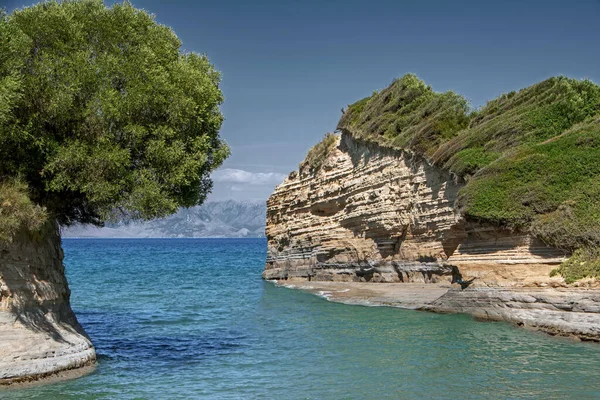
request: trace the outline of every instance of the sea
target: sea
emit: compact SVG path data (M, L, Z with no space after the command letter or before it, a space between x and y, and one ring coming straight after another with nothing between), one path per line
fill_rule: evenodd
M64 239L65 265L70 286L72 307L97 349L98 363L94 372L81 378L49 384L0 391L0 399L481 399L572 399L600 398L600 345L553 337L497 322L480 322L464 315L444 315L396 308L344 305L301 291L280 287L261 279L266 253L266 239Z

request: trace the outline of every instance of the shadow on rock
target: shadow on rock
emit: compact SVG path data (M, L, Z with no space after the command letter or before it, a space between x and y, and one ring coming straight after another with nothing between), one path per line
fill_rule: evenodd
M451 283L456 283L460 285L461 286L461 290L463 290L467 288L473 283L476 278L475 277L471 279L467 280L464 280L462 275L459 270L457 266L452 266L452 278Z

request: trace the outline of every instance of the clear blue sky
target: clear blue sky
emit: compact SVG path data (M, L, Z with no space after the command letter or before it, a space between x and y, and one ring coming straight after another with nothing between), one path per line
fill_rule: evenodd
M217 175L213 198L265 199L282 176L295 169L306 153L325 133L335 128L342 107L388 85L395 78L409 72L415 73L437 91L454 90L470 99L472 106L479 106L502 93L527 86L551 76L561 74L576 78L588 78L600 84L600 0L442 1L425 0L413 1L312 1L201 1L131 0L134 5L155 14L158 22L171 26L183 42L183 50L206 53L223 75L222 87L226 100L222 108L226 120L220 134L231 145L232 155ZM26 0L0 0L0 4L9 10L35 2Z

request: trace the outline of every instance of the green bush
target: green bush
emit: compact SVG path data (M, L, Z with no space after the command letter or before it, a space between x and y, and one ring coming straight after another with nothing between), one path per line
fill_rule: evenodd
M47 216L46 210L30 200L27 185L18 179L6 182L0 183L0 241L11 241L13 237L20 229L24 227L32 231L39 229L46 220Z
M328 132L321 141L310 149L304 161L300 164L299 168L302 173L313 173L317 172L328 155L334 149L337 142L338 136Z
M596 278L600 277L600 248L594 248L584 247L586 248L577 249L569 259L551 272L551 276L560 275L564 278L566 283L573 283L579 279L588 278Z

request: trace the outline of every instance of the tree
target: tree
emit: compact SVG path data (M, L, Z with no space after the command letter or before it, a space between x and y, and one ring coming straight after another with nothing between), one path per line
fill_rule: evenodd
M219 87L220 76L206 56L180 52L181 42L170 28L157 23L152 16L126 2L106 8L102 0L72 0L62 2L52 1L15 11L10 16L0 10L0 237L5 222L4 233L16 228L5 221L16 205L1 194L8 192L14 197L26 190L32 206L42 211L37 217L46 213L63 224L78 222L100 225L118 210L137 218L149 219L174 213L180 205L187 207L202 203L211 188L210 172L219 166L229 154L229 148L218 135L223 119L219 106L224 99Z

